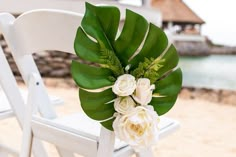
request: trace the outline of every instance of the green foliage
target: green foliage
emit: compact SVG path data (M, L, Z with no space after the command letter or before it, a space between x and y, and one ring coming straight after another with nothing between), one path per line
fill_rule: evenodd
M79 92L80 99L81 103L81 105L86 114L89 115L90 118L97 120L104 120L108 119L113 116L114 112L115 112L112 100L116 98L115 94L110 90L112 89L108 89L98 93L92 93L82 89L80 89Z
M180 69L173 71L178 63L178 55L174 46L172 45L168 46L168 40L164 32L158 27L153 24L149 24L144 17L130 10L126 10L126 16L124 26L119 36L117 35L120 19L120 13L118 8L107 6L94 6L86 2L86 11L81 23L81 27L78 28L75 39L74 46L77 56L98 66L93 66L73 61L71 67L71 72L76 84L80 87L79 94L81 105L84 111L90 118L101 121L101 124L109 130L113 130L112 125L114 119L113 115L115 112L113 104L113 100L117 97L110 88L105 88L113 85L119 75L124 75L125 67L130 66L128 72L135 76L137 78L149 78L152 84L155 84L156 88L154 91L153 98L150 105L154 106L155 111L161 115L169 111L175 102L182 83L182 74ZM143 42L140 52L136 54L136 52ZM97 89L101 89L98 93Z
M105 49L101 49L100 64L101 67L109 69L113 72L114 76L117 77L125 73L124 72L124 71L122 66L119 60L116 56L111 50L104 48Z
M151 59L146 58L145 57L144 62L139 63L139 65L136 69L131 72L131 74L137 78L148 78L150 80L151 84L155 83L159 75L158 72L159 69L163 67L162 63L164 62L164 59L162 59L156 58L158 59L150 58Z
M152 85L153 84L157 81L157 80L160 75L158 73L159 69L163 67L164 66L160 63L163 63L165 60L164 59L160 60L161 59L157 59L153 61L147 70L144 75L144 78L149 78Z
M72 61L71 68L71 72L72 76L76 83L78 85L83 88L88 89L96 89L101 88L105 86L110 86L115 82L111 80L112 76L112 72L107 69L104 68L94 67L84 64L80 63L76 61Z
M181 69L178 68L178 69L172 72L168 75L155 83L156 88L153 92L153 95L160 95L160 97L153 97L151 102L150 103L154 108L158 115L162 115L169 111L173 106L177 98L178 94L181 89L182 83L182 73Z
M132 75L136 78L142 78L144 75L149 66L153 61L154 59L153 58L149 59L145 58L144 61L144 62L139 63L138 67L134 70L131 72L131 76Z
M149 25L149 30L143 46L141 50L130 62L131 65L132 63L132 67L130 68L134 69L137 67L140 62L144 62L144 59L147 58L156 58L160 57L161 54L165 51L168 46L168 40L164 32L158 27L151 23Z
M137 50L143 41L145 37L146 33L148 29L148 23L145 18L138 14L132 11L127 9L126 12L126 17L125 21L124 26L120 35L116 41L112 43L114 49L116 54L122 63L123 67L125 67L129 64L129 60L131 57Z

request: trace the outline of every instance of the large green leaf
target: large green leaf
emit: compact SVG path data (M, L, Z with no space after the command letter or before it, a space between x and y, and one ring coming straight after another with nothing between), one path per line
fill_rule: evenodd
M100 52L99 54L100 49L99 44L98 44L91 40L89 38L86 34L82 29L83 28L78 28L74 44L74 49L76 50L76 54L82 58L82 59L93 62L99 62L100 58Z
M154 108L158 115L162 115L169 111L173 106L175 102L182 85L182 73L180 69L177 69L161 80L157 81L155 85L156 87L156 88L153 93L155 94L153 95L157 95L157 97L153 97L151 102L150 103Z
M78 85L83 88L88 89L96 89L101 88L107 86L109 86L113 84L114 83L110 81L107 76L112 75L110 71L104 68L95 67L80 63L76 61L72 61L71 68L71 72L72 76L77 84Z
M80 89L79 92L80 99L81 103L81 105L85 113L91 118L97 120L105 120L111 118L115 112L114 107L112 100L113 100L117 97L112 93L111 89L108 89L102 92L96 93L92 93L82 89Z
M100 45L102 44L103 45L107 48L111 50L112 50L112 45L111 47L110 41L114 41L118 30L120 15L118 8L114 7L106 7L108 6L98 7L94 6L86 2L86 12L82 21L82 26L86 33L97 40Z
M112 44L113 46L116 54L125 67L128 63L129 58L133 55L140 45L144 39L146 32L148 28L148 24L146 20L141 16L129 10L126 10L126 18L124 26L120 36L119 37L114 44L113 42Z
M164 32L158 27L153 24L150 24L149 28L149 32L148 33L144 44L140 52L131 60L130 64L132 65L131 69L134 69L139 63L144 61L144 58L156 58L160 56L164 51L167 48L168 44L168 40Z
M166 53L160 58L164 59L163 66L158 72L161 78L162 75L163 77L163 73L164 74L171 70L175 68L178 64L179 59L178 54L174 46L172 44L168 49Z
M154 93L164 97L153 97L151 103L154 107L156 112L161 115L167 112L174 104L181 86L182 80L182 74L180 70L174 71L178 63L178 55L174 46L168 43L168 39L164 32L158 27L153 24L149 24L144 17L130 10L126 10L126 17L124 22L124 26L119 36L117 35L120 19L120 13L118 8L107 6L96 6L86 3L86 11L80 27L78 28L74 44L75 51L78 57L79 57L86 61L92 62L94 66L88 65L74 61L72 63L71 69L72 75L77 85L84 89L80 89L80 97L82 108L89 117L98 120L110 120L100 123L105 127L112 130L112 123L114 119L110 119L115 111L111 100L115 99L116 96L111 89L103 90L100 92L94 93L94 89L102 88L113 85L118 76L124 74L126 65L130 65L129 73L130 73L136 77L136 79L143 77L149 78L156 86ZM88 91L87 89L93 89Z

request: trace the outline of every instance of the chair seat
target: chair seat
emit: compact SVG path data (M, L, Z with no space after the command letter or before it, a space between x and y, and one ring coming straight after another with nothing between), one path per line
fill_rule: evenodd
M81 113L78 113L67 116L61 118L57 118L52 120L44 119L45 118L34 117L34 120L39 121L58 128L64 130L83 136L87 138L92 139L98 141L100 134L100 130L101 124L87 117L84 113L80 112ZM161 117L160 120L160 137L164 137L163 136L168 134L175 130L179 125L177 121L165 117ZM115 144L115 151L119 150L129 145L123 142L118 139L116 139Z
M12 117L14 115L8 100L5 94L2 90L0 86L0 119L1 119L8 117ZM50 96L50 98L53 104L55 105L59 105L64 103L65 102L61 99L55 96ZM24 90L20 89L22 90L20 90L23 97L25 103L27 100L28 92Z

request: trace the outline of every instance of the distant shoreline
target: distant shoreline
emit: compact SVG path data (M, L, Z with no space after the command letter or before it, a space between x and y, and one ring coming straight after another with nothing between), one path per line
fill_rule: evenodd
M174 44L180 55L181 56L200 56L217 55L236 55L236 47L225 46L221 45L215 45L211 43L207 42L191 42L177 41L179 42L174 42Z

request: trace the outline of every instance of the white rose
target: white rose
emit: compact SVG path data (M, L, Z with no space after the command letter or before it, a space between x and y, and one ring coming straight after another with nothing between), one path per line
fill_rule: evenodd
M116 95L121 96L127 96L131 95L134 91L136 87L136 84L135 77L129 74L126 74L119 76L114 85L112 88L112 90Z
M124 141L132 147L137 151L147 148L153 145L158 141L159 137L159 130L158 128L159 118L157 114L153 109L153 107L149 108L147 108L143 106L139 106L135 108L132 111L127 114L123 115L117 115L117 116L113 124L114 131L117 137L122 140Z
M119 98L115 99L114 106L115 109L118 113L125 114L129 112L133 109L135 108L136 104L131 97L127 96L129 97L117 97Z
M155 88L155 85L150 85L150 80L146 78L139 78L137 82L137 86L135 91L133 95L132 95L135 101L140 104L143 105L148 105L149 101L150 102L152 98L152 93Z

